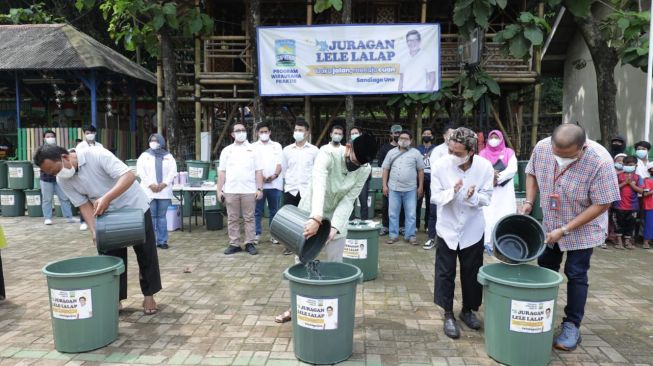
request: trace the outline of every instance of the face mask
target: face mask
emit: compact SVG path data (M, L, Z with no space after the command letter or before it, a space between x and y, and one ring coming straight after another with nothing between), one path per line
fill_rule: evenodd
M623 166L623 171L626 173L633 173L636 169L636 167L634 166Z
M554 157L557 163L560 168L563 168L569 165L578 159L579 158L565 158L554 155Z
M623 164L619 163L615 163L614 165L617 170L622 170L623 168Z
M264 134L259 134L259 139L264 142L269 141L270 137L270 134L268 133L262 133Z
M459 157L455 155L451 154L450 153L449 158L456 166L459 166L465 164L469 159L469 155L467 155L464 157Z
M358 134L353 134L350 136L352 141L353 141L361 135Z
M64 179L66 179L70 178L74 176L76 171L74 168L75 167L68 168L63 165L63 159L62 162L62 168L58 174L57 172L57 177Z
M294 138L296 142L300 142L300 141L304 140L304 132L299 131L295 131L293 135L293 139Z
M347 157L346 160L346 167L349 172L352 172L360 168L360 165L357 165L353 163L349 157Z
M45 140L46 144L55 144L56 142L56 138L52 137L46 137Z
M393 136L393 140L395 143L399 141L399 136Z
M624 146L621 144L616 144L612 143L611 146L612 151L616 153L620 153L624 151Z
M235 140L238 142L243 142L245 141L247 137L247 133L245 132L236 132L235 135Z
M152 141L152 142L149 143L149 145L150 149L155 150L159 149L160 148L160 144L157 142Z
M423 135L422 140L425 143L429 143L433 141L433 137L431 136L424 136Z
M496 147L499 146L500 142L500 139L496 139L492 138L494 139L489 139L488 144L488 145L492 147Z
M95 138L96 134L92 133L91 134L87 134L85 135L87 140L90 141L95 141Z
M636 152L636 156L640 159L645 159L648 155L648 151L646 150L637 150Z
M339 134L332 134L331 136L331 140L336 143L340 143L342 139L343 136Z
M399 147L404 148L404 149L409 147L410 146L410 142L408 141L403 140L398 142Z

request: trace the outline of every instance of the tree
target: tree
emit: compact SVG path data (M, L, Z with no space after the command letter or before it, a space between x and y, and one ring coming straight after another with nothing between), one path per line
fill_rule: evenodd
M213 31L213 21L210 16L202 12L193 0L164 1L142 0L105 0L98 5L104 17L109 23L109 34L116 43L121 42L127 51L135 51L140 45L152 56L157 57L161 60L164 79L164 123L167 129L167 136L170 148L176 156L183 157L181 145L183 130L180 126L180 122L177 95L177 78L175 48L172 36L182 34L187 37L209 34ZM76 0L76 6L79 11L97 6L95 0Z

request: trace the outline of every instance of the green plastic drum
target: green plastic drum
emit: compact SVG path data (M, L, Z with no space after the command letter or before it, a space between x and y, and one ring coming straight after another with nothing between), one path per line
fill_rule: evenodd
M481 267L477 276L478 281L483 287L484 309L484 334L486 351L489 356L500 363L508 365L547 365L551 358L558 288L563 279L559 273L540 267L523 264L512 266L501 263L494 263Z
M540 202L539 191L534 201L532 210L530 216L541 222L543 219L543 213ZM526 197L526 192L522 191L515 192L517 204L518 211L522 204L524 204Z
M355 220L349 222L347 236L343 256L343 262L357 266L363 273L363 281L367 281L375 279L378 275L379 257L379 236L381 225L370 221L363 221Z
M290 281L291 307L293 326L293 343L295 356L302 361L313 364L334 364L348 359L353 351L353 335L355 319L356 286L362 279L363 275L360 269L350 264L334 262L320 262L317 268L320 274L319 278L315 277L303 264L297 264L285 270L284 277Z
M32 190L24 190L25 194L26 204L28 216L33 217L43 217L41 192L40 189L34 189Z
M33 168L33 189L40 189L40 169L38 166L34 165Z
M0 189L7 188L7 177L8 173L6 161L4 160L0 160Z
M117 338L118 326L119 276L125 269L122 259L111 256L91 256L74 258L50 263L44 267L42 271L47 278L49 293L52 324L55 349L60 352L71 353L85 352L103 347L111 343Z
M22 190L6 189L0 189L0 204L3 216L10 217L25 216L25 194Z
M32 189L33 186L34 174L32 163L29 161L7 161L8 178L7 183L7 187L11 189Z
M375 164L372 168L371 179L370 178L369 190L382 190L382 173L383 171L381 167L377 167Z
M212 211L217 210L221 210L222 206L221 202L217 200L217 193L215 192L209 192L204 196L204 200L203 202L204 206L204 210L208 210Z
M194 183L206 181L208 178L209 170L210 166L210 162L201 161L193 160L186 160L186 165L188 173L188 183Z
M518 184L515 189L517 191L525 191L526 189L526 176L525 169L528 163L528 160L522 160L518 161L518 171L517 175L516 180Z

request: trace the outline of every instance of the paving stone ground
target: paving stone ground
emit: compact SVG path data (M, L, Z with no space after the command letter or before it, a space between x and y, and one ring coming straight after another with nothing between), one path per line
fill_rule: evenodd
M83 354L61 354L54 350L50 318L47 285L40 269L48 262L78 256L95 254L88 232L79 232L77 224L67 224L59 217L52 226L45 226L39 218L0 218L0 223L4 228L10 245L2 253L8 299L0 303L0 365L94 365L98 364L253 365L302 365L294 356L291 323L277 325L272 318L290 305L288 283L282 279L282 271L293 263L293 256L283 256L281 246L270 244L265 233L257 257L243 252L228 257L221 253L227 244L226 230L210 232L195 226L192 232L171 232L169 251L160 250L159 255L164 289L156 296L161 312L154 316L143 316L135 255L130 250L129 269L129 296L120 319L118 339L107 347ZM434 252L400 242L392 246L380 243L380 272L378 278L358 286L354 338L354 354L343 365L496 365L485 353L483 333L463 328L461 339L453 341L442 334L443 315L433 302ZM653 250L638 249L625 251L595 249L590 274L590 294L582 327L583 342L575 352L552 352L552 365L653 365ZM558 319L565 304L566 287L559 288ZM455 309L460 308L460 293L457 287ZM184 267L189 267L192 273L184 273ZM421 243L425 233L419 233Z

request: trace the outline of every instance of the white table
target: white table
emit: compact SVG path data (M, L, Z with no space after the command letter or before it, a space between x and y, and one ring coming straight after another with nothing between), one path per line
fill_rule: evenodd
M184 230L183 217L184 192L189 192L191 195L191 212L189 216L189 232L192 232L192 205L197 197L201 195L202 201L202 217L204 223L204 198L208 193L212 192L216 192L216 185L215 184L211 185L204 185L195 187L191 186L186 186L176 185L172 186L173 194L180 202L182 213L181 228L182 232ZM196 223L197 225L197 218Z

